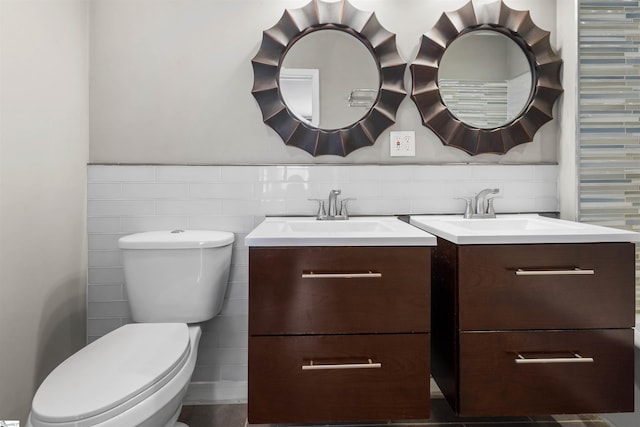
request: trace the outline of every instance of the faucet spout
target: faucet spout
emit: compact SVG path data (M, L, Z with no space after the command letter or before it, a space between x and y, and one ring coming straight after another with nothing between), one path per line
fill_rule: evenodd
M328 212L327 212L329 217L335 217L338 215L337 200L337 196L341 194L341 190L331 190L328 197Z

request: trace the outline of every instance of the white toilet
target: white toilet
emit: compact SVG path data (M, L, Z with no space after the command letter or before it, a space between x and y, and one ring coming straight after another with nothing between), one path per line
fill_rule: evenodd
M194 369L201 329L196 323L212 319L221 309L227 285L234 234L227 232L215 231L175 230L133 234L119 239L119 246L123 251L126 287L133 323L121 327L102 337L68 358L47 377L35 394L27 427L80 427L89 426L112 427L176 427L181 404Z

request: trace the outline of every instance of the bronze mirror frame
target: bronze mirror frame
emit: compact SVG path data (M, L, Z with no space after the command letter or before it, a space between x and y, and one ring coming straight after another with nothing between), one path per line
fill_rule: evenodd
M346 0L335 2L325 2L321 0L313 0L304 7L297 9L286 9L280 20L272 27L264 31L260 49L253 59L254 81L252 92L262 112L264 123L274 129L287 145L298 147L314 156L325 155L345 156L357 149L373 145L382 132L394 123L399 105L406 95L404 84L405 62L400 56L397 48L395 35L382 27L373 13L357 9ZM371 53L377 65L380 78L377 98L367 113L358 121L351 125L337 129L323 129L314 127L298 119L285 104L279 86L279 72L285 55L295 42L309 33L325 29L331 29L345 32L360 40Z
M529 11L521 11L510 9L501 1L486 13L487 17L480 23L472 2L453 12L444 12L431 30L422 36L420 49L414 62L410 67L413 81L411 97L420 112L423 125L431 129L440 139L444 145L460 149L471 155L486 153L503 154L517 145L532 141L535 134L543 124L553 119L552 111L555 101L563 91L560 79L561 60L551 47L549 39L550 33L536 26L532 20ZM520 46L527 57L531 66L533 84L528 104L518 116L505 125L489 129L478 128L462 122L452 114L442 100L438 85L438 74L440 61L448 46L460 36L478 30L491 30L504 34Z

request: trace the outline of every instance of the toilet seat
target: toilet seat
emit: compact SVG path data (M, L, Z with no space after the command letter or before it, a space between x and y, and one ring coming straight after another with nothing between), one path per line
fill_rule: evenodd
M112 418L134 406L167 384L184 366L190 354L190 340L188 326L182 323L128 324L104 336L73 355L56 368L45 380L36 393L32 404L31 421L34 426L61 426L69 425L78 426L93 425Z

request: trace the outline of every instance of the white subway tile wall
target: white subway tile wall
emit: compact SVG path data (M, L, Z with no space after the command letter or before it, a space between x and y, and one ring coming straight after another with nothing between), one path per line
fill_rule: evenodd
M402 165L358 166L354 165L262 166L146 166L89 165L88 170L88 243L89 247L88 322L88 343L130 321L125 288L121 254L117 246L118 237L131 233L167 229L216 229L236 233L229 284L223 309L218 317L205 324L195 371L187 398L188 402L224 403L246 400L248 324L248 251L243 238L268 215L314 215L316 207L308 198L325 198L331 189L341 188L343 197L356 197L350 206L351 215L436 214L462 213L464 202L455 197L470 196L484 188L495 187L502 191L494 206L498 212L558 212L557 165Z

